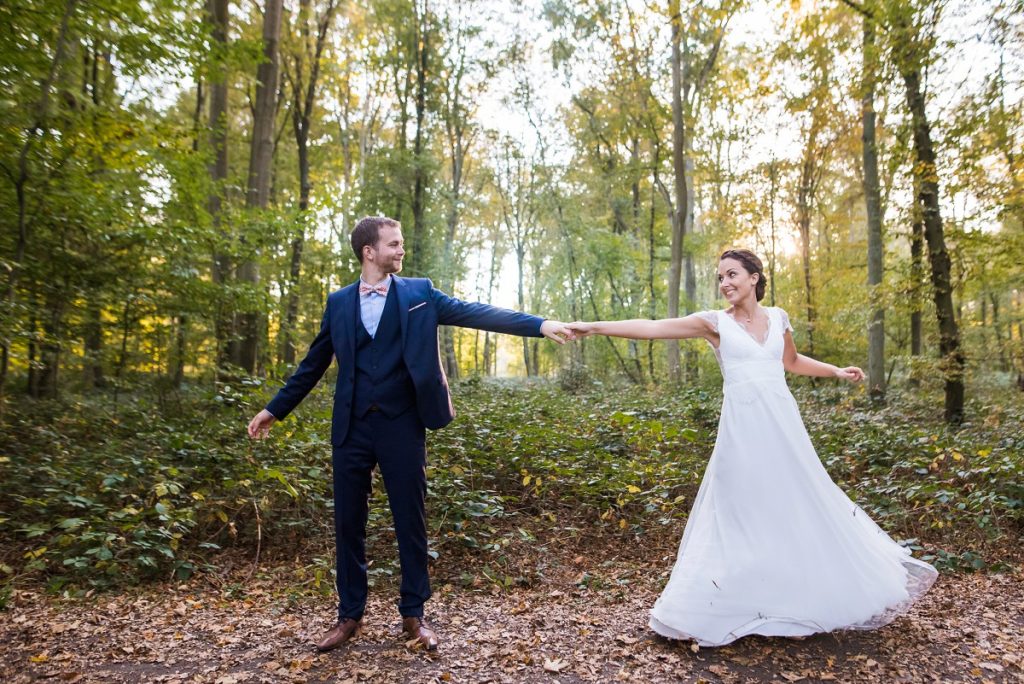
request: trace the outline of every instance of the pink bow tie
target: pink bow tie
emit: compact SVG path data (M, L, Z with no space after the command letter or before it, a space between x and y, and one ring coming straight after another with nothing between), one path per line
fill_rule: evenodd
M370 294L374 292L386 297L388 292L388 286L384 284L372 286L360 283L359 290L360 295Z

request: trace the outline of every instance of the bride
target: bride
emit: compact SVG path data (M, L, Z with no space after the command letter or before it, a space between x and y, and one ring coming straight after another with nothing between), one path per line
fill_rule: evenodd
M865 375L859 367L838 368L797 353L788 316L781 308L760 306L766 283L760 259L748 250L728 250L721 256L718 270L719 290L730 306L723 311L707 311L676 319L573 323L569 326L579 336L597 334L638 339L705 338L714 349L724 378L724 396L716 444L690 514L668 584L651 611L650 627L666 638L695 640L700 646L722 646L746 635L799 636L842 629L873 629L889 623L929 589L938 574L932 566L911 557L909 551L897 544L833 483L816 455L783 372L860 382Z

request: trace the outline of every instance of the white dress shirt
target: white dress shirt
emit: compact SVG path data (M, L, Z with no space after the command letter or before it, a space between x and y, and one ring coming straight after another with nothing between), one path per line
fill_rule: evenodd
M387 296L374 291L359 295L361 320L370 337L374 337L379 324L386 301ZM360 277L360 284L372 287L384 286L389 289L391 285L391 277L389 274L385 279L375 284L367 283Z

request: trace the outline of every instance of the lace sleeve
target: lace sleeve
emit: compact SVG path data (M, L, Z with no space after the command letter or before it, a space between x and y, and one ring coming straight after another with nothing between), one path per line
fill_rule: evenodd
M715 331L718 332L718 311L703 311L692 314L697 316L710 323Z
M783 329L783 332L788 331L793 332L794 330L786 311L780 308L777 310L779 311Z

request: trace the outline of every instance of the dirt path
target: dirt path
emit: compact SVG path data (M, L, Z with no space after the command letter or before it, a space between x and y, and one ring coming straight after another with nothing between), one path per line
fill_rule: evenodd
M387 590L372 590L364 634L350 646L328 654L317 654L310 643L330 625L330 600L304 596L292 600L270 579L252 583L244 595L200 588L200 583L62 603L21 591L8 611L0 614L0 680L7 682L51 681L70 682L334 682L689 682L840 681L845 682L1024 681L1024 578L1019 571L1011 574L942 576L933 591L908 615L878 632L848 632L799 640L748 638L721 649L698 649L657 638L645 628L646 609L656 597L655 581L629 580L630 572L597 583L560 582L499 594L441 584L430 604L430 614L444 641L436 655L408 649L399 637L397 616Z

